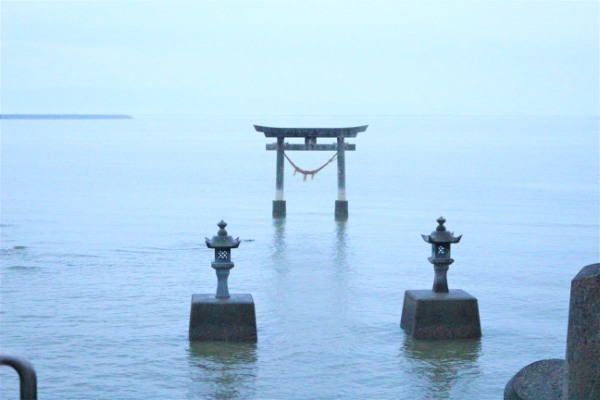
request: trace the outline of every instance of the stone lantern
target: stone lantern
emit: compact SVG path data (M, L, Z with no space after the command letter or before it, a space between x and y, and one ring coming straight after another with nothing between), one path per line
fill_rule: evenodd
M207 247L215 250L215 261L210 264L215 269L218 281L216 296L216 298L223 299L230 298L228 287L228 278L230 271L234 266L234 264L231 260L231 249L239 246L240 242L239 238L233 239L233 237L228 235L225 229L227 225L222 219L218 224L219 228L220 228L216 236L211 239L205 238Z
M257 342L257 337L255 306L252 295L248 293L230 294L228 287L228 276L234 264L231 260L231 249L240 246L240 240L229 235L225 229L227 225L224 221L220 221L218 225L220 229L212 239L205 238L207 247L215 250L214 259L210 266L215 269L218 281L216 294L193 294L191 307L189 331L189 340L194 341L218 341Z
M435 273L432 291L436 293L448 293L447 274L449 267L454 261L451 257L451 244L460 242L462 235L457 237L451 232L447 231L444 225L446 221L443 217L437 219L438 225L435 230L429 235L421 235L424 241L431 244L432 248L431 257L428 258L429 262L433 264Z
M446 221L442 216L437 221L439 226L429 235L421 235L423 239L432 246L431 255L428 259L434 266L435 273L434 282L432 290L409 290L405 291L404 301L401 320L401 327L412 337L416 339L450 339L477 338L481 336L481 329L477 299L461 289L449 290L446 277L449 266L455 261L451 258L451 244L459 242L462 236L456 236L451 232L447 231L444 225Z

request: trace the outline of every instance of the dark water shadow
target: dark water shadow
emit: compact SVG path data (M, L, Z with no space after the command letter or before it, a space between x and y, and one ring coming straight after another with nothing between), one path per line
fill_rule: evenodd
M18 272L33 272L42 271L42 268L37 266L36 266L13 265L6 268L7 271Z
M419 381L420 386L426 388L426 399L446 399L451 398L453 389L457 380L464 380L467 374L474 378L482 374L478 361L481 351L481 339L445 340L435 340L431 341L417 340L405 336L400 356L406 361L412 375Z
M254 393L257 373L257 346L253 343L207 342L190 343L188 350L188 360L192 384L190 388L190 398L232 399L245 398Z
M0 249L0 253L2 254L9 255L18 255L27 254L28 252L28 247L23 245L18 245L7 248Z

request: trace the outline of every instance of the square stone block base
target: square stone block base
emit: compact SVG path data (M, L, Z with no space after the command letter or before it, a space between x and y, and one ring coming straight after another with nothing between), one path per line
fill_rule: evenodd
M286 201L284 200L273 200L273 204L272 213L273 218L285 218L286 216Z
M460 289L448 291L450 293L435 293L430 290L407 290L405 295L401 320L401 327L411 336L416 339L450 339L477 338L481 337L481 329L477 299L466 292Z
M251 294L232 294L229 299L217 299L214 294L194 294L192 297L189 332L189 340L194 341L220 341L257 342L257 334L255 310L255 305Z
M336 200L335 203L335 219L338 220L343 220L348 218L348 201L344 200Z

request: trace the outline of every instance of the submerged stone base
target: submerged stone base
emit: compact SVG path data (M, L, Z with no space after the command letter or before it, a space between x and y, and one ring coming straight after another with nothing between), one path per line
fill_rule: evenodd
M284 200L273 200L273 205L272 214L273 218L285 218L286 216L286 201Z
M335 216L336 220L345 219L349 218L348 217L348 201L346 200L336 200L335 205Z
M233 294L227 299L217 299L214 294L193 294L192 299L189 332L189 341L223 341L246 342L257 342L257 335L255 305L251 294Z
M565 360L557 359L548 359L535 362L526 366L521 370L507 383L504 393L504 400L561 400L563 397L563 388L566 364Z
M481 337L481 329L477 299L466 292L460 289L448 291L450 293L435 293L430 290L407 290L405 295L401 320L401 327L412 337L416 339L456 339L477 338Z

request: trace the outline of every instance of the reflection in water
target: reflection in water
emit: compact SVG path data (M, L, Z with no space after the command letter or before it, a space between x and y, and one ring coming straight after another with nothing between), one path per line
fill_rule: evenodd
M351 305L353 300L352 291L349 289L351 277L351 261L348 260L347 228L347 222L343 220L336 220L335 223L335 240L331 240L332 247L330 259L332 260L331 266L331 270L329 274L330 281L327 286L333 296L334 301L330 302L331 311L337 315L345 324L353 318L347 313L352 309Z
M344 220L336 220L336 240L334 250L334 265L336 266L336 270L341 271L345 271L348 269L347 252L347 231L346 233L347 222Z
M464 381L466 376L471 374L473 378L482 375L477 361L481 351L481 339L448 340L430 341L415 340L405 335L404 343L400 354L407 362L415 379L424 380L421 386L427 388L426 399L445 399L450 398L453 387L457 379Z
M345 261L346 253L346 242L347 236L346 231L346 227L347 221L336 221L336 229L337 247L338 251L337 256L340 260Z
M208 342L191 343L188 349L188 358L192 381L199 383L191 386L193 392L187 397L191 398L235 399L241 397L245 398L254 393L254 387L257 372L256 363L256 344L252 343Z
M288 265L286 257L287 256L286 249L286 239L285 226L286 218L277 218L273 220L273 224L274 229L273 238L273 250L272 257L273 263L275 267L278 272L282 272L284 271L283 267Z

